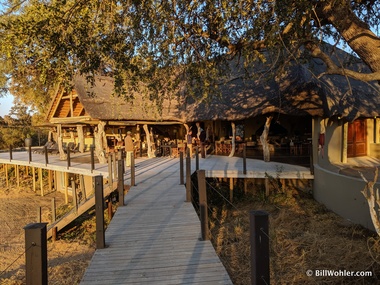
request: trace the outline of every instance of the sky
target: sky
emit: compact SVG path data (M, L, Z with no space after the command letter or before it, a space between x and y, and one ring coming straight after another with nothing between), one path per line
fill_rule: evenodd
M4 117L4 115L8 115L9 113L9 111L13 104L13 96L9 95L5 96L7 97L0 97L0 117Z

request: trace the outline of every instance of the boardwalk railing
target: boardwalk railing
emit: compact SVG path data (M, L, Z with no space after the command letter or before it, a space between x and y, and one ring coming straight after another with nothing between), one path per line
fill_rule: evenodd
M264 211L250 211L250 226L251 262L251 285L270 284L269 263L269 236L268 217L268 213ZM202 240L209 240L209 227L208 212L207 187L206 183L205 170L197 170L198 190L198 204L201 226L201 232ZM225 197L221 197L222 200Z

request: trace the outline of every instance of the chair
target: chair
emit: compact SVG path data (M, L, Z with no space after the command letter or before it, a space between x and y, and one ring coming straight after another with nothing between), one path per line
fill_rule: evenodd
M179 155L179 151L178 147L171 147L171 156L174 157L178 157Z
M230 154L232 149L231 141L224 141L223 147L222 147L224 155L225 154Z
M223 152L223 145L220 141L216 141L215 144L215 154L219 154L218 153L222 154Z

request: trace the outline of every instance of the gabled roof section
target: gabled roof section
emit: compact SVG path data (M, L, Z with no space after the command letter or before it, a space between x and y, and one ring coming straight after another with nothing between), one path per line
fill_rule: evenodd
M50 108L47 115L47 120L51 123L66 123L71 122L73 123L78 122L82 122L91 119L87 112L86 112L82 103L81 103L75 90L67 92L61 88L52 101Z

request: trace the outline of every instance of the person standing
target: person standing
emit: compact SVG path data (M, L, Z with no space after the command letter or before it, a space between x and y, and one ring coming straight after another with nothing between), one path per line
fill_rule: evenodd
M206 145L206 133L202 128L199 136L199 137L201 148L201 157L204 158L205 158L206 154L205 143Z
M193 154L192 140L193 140L192 134L192 130L190 129L186 136L186 141L187 147L189 150L189 154L191 158Z
M126 160L126 165L128 168L131 164L131 158L133 154L134 150L134 146L130 131L128 131L126 136L125 138L125 142Z

